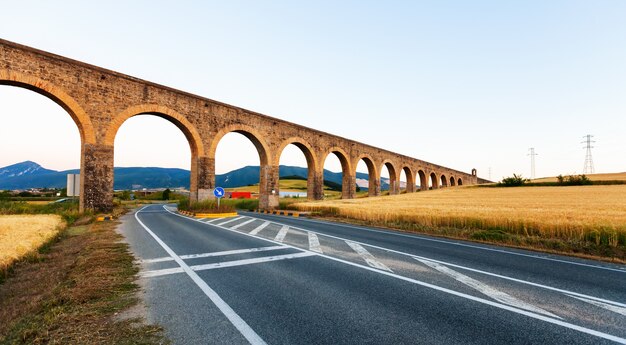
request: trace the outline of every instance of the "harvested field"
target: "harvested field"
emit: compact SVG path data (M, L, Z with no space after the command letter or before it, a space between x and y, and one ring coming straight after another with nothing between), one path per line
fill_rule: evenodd
M61 216L57 215L2 215L0 218L0 270L4 270L16 260L35 250L58 234L65 224Z

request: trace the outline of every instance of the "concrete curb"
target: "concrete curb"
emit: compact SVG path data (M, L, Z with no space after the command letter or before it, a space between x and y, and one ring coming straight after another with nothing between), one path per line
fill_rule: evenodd
M254 212L264 214L268 214L285 216L300 217L307 217L311 214L309 213L311 212L288 211L290 210L254 210Z
M234 217L239 215L235 212L223 213L196 213L185 211L183 211L179 210L178 213L184 215L196 218L219 218Z

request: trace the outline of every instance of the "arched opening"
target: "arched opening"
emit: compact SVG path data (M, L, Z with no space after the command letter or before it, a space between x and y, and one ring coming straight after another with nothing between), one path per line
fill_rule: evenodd
M175 199L181 196L189 197L192 184L192 153L197 150L195 146L180 128L181 124L163 114L138 114L127 119L117 127L114 139L114 165L113 192L116 197L123 200L136 199ZM164 192L168 189L174 193Z
M60 102L41 90L36 91L22 84L15 84L0 80L0 136L0 145L2 153L0 157L0 173L1 181L0 190L20 190L22 196L49 197L65 196L65 191L68 173L78 174L81 167L81 125Z
M429 186L429 183L426 175L424 171L420 169L419 171L418 169L419 183L419 190L428 190Z
M448 181L445 175L442 174L440 179L441 181L441 187L447 187L448 185Z
M432 172L430 175L430 180L429 189L435 189L439 188L438 180L436 175L435 172Z
M457 183L458 181L458 186L462 186L463 184L463 180L460 178L459 177Z
M323 197L331 199L345 198L354 197L353 191L351 191L351 183L350 179L351 175L348 159L345 153L337 149L334 149L326 155L323 166L324 173L323 180L324 185L323 192ZM357 196L361 191L357 181L356 190Z
M294 141L290 140L284 148L278 152L279 158L279 179L280 197L294 199L302 198L315 199L314 183L315 173L315 161L313 154L309 145L303 142Z
M412 193L416 191L416 188L415 177L412 170L406 166L402 168L401 173L400 184L402 188L402 176L403 174L405 178L405 182L404 180L406 186L405 191L408 193Z
M389 191L385 194L393 195L399 193L398 173L392 163L387 161L382 164L381 170L381 175L380 179L381 183L381 191Z
M78 149L80 153L79 163L76 167L72 162L72 167L78 168L84 172L86 163L84 157L85 144L95 144L95 133L90 119L80 105L62 90L48 82L12 71L0 70L0 84L15 87L15 89L9 87L2 89L10 93L14 90L26 89L46 97L58 105L64 112L65 118L68 113L79 131L79 142ZM108 205L98 204L104 198L94 198L90 199L85 198L86 194L92 195L99 192L94 186L95 178L80 173L80 199L79 210L103 208L110 204L110 200L104 202ZM7 100L0 103L4 106L10 105L14 108L26 109L26 104L30 104L29 100L20 100L20 96L16 98L10 96ZM29 122L31 128L36 123L49 130L53 131L54 125L46 124L47 120L38 119L37 121ZM12 137L2 132L2 138L8 139ZM40 146L38 149L30 152L44 152ZM17 117L12 110L5 112ZM2 147L13 147L16 141L12 141L11 145ZM20 132L12 130L12 134L20 134ZM69 143L64 136L62 142ZM35 94L27 94L29 99ZM55 148L47 143L46 147ZM59 125L64 122L59 122L54 121ZM22 145L25 140L19 140ZM11 159L9 155L2 156ZM62 148L59 152L66 152ZM52 153L48 157L56 156ZM8 129L7 125L2 128ZM65 154L66 157L73 156ZM88 199L89 203L84 202ZM66 177L63 183L67 181Z
M406 174L405 169L401 169L399 173L399 176L398 181L399 179L398 185L398 189L400 194L408 193L407 192L408 187Z
M454 177L452 175L450 178L450 186L456 186L456 182Z
M356 166L356 181L357 191L356 193L357 197L372 196L378 196L381 192L381 188L380 181L378 177L378 173L376 167L373 162L372 159L366 156L362 156L359 160Z
M263 167L267 167L268 163L268 159L263 146L257 138L251 133L241 130L233 130L215 137L212 151L214 146L215 168L215 185L224 188L227 192L227 197L260 199L262 193L267 192L266 188L267 174L263 172ZM275 195L278 191L278 186L275 186Z

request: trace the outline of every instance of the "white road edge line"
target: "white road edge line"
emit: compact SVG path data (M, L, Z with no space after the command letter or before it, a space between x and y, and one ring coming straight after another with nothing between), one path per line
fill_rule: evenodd
M380 270L367 266L322 254L315 254L324 258L367 270L384 275L442 292L484 304L533 318L542 321L557 325L601 338L609 340L626 345L626 338L623 338L570 323L532 312L517 308L504 304L469 295L418 280L406 277L390 272ZM278 244L282 244L272 240L244 233L224 227L219 228L243 235ZM176 216L192 221L198 221L198 220L181 215L165 209L170 213ZM287 244L283 245L302 251L310 251Z
M250 344L259 345L267 344L227 303L203 280L166 244L139 219L138 215L145 207L136 212L134 216L138 222L155 240L179 265L184 271L216 306L245 338ZM165 208L166 211L171 212Z
M321 253L323 253L319 240L316 234L312 232L308 231L309 250L310 250L314 252Z
M377 260L374 256L363 247L357 243L347 240L343 241L354 250L368 265L374 268L391 272L394 272L381 262Z
M443 261L420 256L379 246L357 241L348 240L354 243L357 243L364 246L411 257L415 259L423 259L442 264L448 266L462 269L495 277L541 288L562 293L578 296L584 298L598 301L623 307L626 307L626 304L615 301L605 299L571 291L557 288L520 279L489 272L471 268ZM337 239L342 241L346 241L348 239L340 237L317 232L297 227L291 226L292 229L313 232L320 236ZM275 222L274 223L281 225L281 223ZM258 219L262 220L264 219L258 218Z
M250 235L255 235L257 234L271 223L268 221L263 221L265 222L261 224L254 229L249 232Z
M289 227L285 225L283 225L275 237L274 240L280 243L282 243L289 229Z
M415 259L423 264L440 272L464 284L497 301L522 309L545 315L562 320L562 318L552 313L516 298L502 291L496 289L484 283L467 276L438 263L433 262L429 260L419 259Z
M299 218L300 221L323 224L328 225L355 229L404 237L412 238L417 240L421 240L441 243L472 248L477 249L497 252L514 255L526 257L563 263L587 267L613 271L622 273L626 273L626 269L620 269L577 262L530 254L527 254L510 251L499 249L484 247L463 243L430 238L422 237L424 236L406 234L389 231L378 230L365 227L361 227L315 220ZM265 220L262 217L257 219Z
M299 258L312 256L317 254L306 252L300 252L296 253L271 256L230 261L224 262L190 266L191 270L198 271L239 266L276 261ZM150 278L184 272L182 268L178 267L177 268L173 268L154 270L144 272L140 275L145 278Z
M197 254L179 255L180 258L184 260L190 259L201 258L230 255L246 253L273 250L283 249L288 247L280 246L271 246L267 247L262 247L245 249L231 250L227 251L213 252ZM154 263L170 261L174 261L173 257L162 257L158 258L141 260L140 263Z

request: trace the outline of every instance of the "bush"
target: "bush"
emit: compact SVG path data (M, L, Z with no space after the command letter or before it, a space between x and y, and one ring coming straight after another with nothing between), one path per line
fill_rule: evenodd
M218 208L217 200L206 200L195 202L190 202L189 199L184 199L179 201L178 205L178 209L190 212L199 213L230 213L235 211L235 208L231 205L222 202Z
M522 177L522 175L513 174L513 177L509 177L505 178L500 182L496 185L501 186L508 187L521 186L528 182L529 180Z
M583 174L584 175L573 175L563 176L561 175L557 176L557 184L560 185L566 186L585 185L590 185L593 183L592 182L587 176Z

